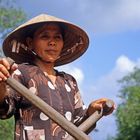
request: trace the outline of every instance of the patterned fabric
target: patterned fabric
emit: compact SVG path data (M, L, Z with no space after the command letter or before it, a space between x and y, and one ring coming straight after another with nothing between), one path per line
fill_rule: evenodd
M27 64L21 64L18 69L14 72L12 76L28 88L32 93L33 94L38 96L51 106L60 113L69 121L75 124L75 125L79 125L82 122L86 115L86 110L81 98L75 79L70 75L63 72L60 72L56 71L56 81L54 85L49 78L45 73L41 71L41 69L36 66ZM14 115L15 119L16 126L15 127L15 140L66 140L68 137L68 133L64 131L61 127L54 122L47 116L34 106L32 104L9 87L8 87L10 94L10 96L5 98L5 102L3 104L3 108L7 109L4 111L0 109L0 117L1 119L5 119Z

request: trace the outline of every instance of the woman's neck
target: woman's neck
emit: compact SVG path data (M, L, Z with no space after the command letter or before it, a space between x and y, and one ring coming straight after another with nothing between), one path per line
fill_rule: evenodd
M37 60L35 64L44 72L47 72L48 75L55 75L54 64L55 63L47 63L39 60L38 62Z

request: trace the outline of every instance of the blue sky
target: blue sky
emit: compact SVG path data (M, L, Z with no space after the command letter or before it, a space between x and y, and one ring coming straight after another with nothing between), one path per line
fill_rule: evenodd
M93 100L103 97L112 98L117 104L121 101L117 96L119 93L119 86L116 81L128 73L132 71L134 67L140 65L140 7L140 0L49 0L27 0L29 1L21 0L15 0L18 6L24 10L28 17L28 18L32 18L32 17L42 13L47 13L51 15L59 17L72 22L78 25L84 29L88 33L90 41L89 48L85 54L73 63L72 63L59 68L63 70L74 75L78 82L84 102L87 105ZM110 115L101 119L97 124L97 128L100 132L93 132L90 134L93 139L94 136L94 140L105 140L108 135L113 136L116 132L116 127L114 115Z

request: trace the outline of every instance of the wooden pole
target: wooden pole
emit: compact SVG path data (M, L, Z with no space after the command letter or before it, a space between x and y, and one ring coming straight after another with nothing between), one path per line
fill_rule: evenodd
M108 111L107 112L113 107L114 103L113 101L109 99L108 101L107 99L104 109L100 111L96 111L83 122L78 128L82 130L83 132L87 132L91 129L92 131L92 128L98 120L102 118L104 113L105 113L104 110Z

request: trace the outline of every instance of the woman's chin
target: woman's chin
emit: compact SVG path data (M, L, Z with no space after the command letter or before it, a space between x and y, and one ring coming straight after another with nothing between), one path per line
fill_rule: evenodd
M51 63L56 63L54 62L58 59L54 58L49 58L45 59L45 60Z

